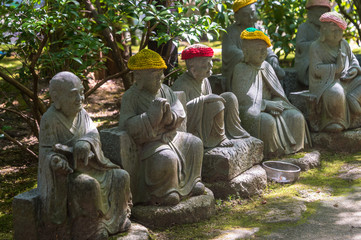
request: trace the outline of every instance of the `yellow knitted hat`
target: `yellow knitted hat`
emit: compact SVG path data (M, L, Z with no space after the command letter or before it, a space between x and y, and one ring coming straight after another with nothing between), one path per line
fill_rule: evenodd
M251 4L257 2L257 0L235 0L232 7L234 12L237 12L239 9Z
M167 67L164 61L161 56L157 53L151 50L147 49L142 49L142 50L133 56L131 56L128 62L128 68L131 70L156 69L166 69Z
M269 37L264 33L260 30L255 28L248 28L243 31L242 32L240 38L241 36L241 39L251 40L255 39L259 39L265 41L267 45L267 47L271 47L271 43Z

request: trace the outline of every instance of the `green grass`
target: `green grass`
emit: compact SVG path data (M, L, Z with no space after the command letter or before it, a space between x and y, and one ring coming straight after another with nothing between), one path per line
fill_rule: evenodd
M21 62L17 59L14 57L4 57L4 58L0 60L0 67L6 68L6 69L12 73L17 69L21 67Z

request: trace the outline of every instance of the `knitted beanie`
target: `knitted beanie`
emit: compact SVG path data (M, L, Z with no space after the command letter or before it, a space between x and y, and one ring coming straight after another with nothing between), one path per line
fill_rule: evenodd
M329 0L307 0L306 5L306 9L310 9L309 8L318 6L319 7L325 7L329 8L330 11L331 9L331 4Z
M131 70L156 69L166 69L167 67L164 61L161 56L157 53L151 50L147 49L142 49L142 50L133 56L131 56L128 62L128 68Z
M332 22L334 23L343 30L345 30L347 28L347 24L342 15L336 12L328 12L323 14L322 14L319 20L321 21L319 22Z
M234 12L237 12L239 9L251 4L257 2L257 0L235 0L232 7Z
M194 44L187 47L183 50L181 55L181 59L184 60L190 59L196 57L213 57L214 53L213 49L212 48L202 44Z
M248 28L243 31L242 31L241 35L241 39L251 40L255 39L259 39L265 41L267 45L267 47L271 47L271 43L269 37L264 33L260 30L255 28Z

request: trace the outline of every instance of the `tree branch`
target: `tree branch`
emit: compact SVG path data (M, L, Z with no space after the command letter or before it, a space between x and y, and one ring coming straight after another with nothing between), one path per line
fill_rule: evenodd
M8 140L14 143L27 152L35 159L37 160L38 159L38 155L36 154L20 142L13 138L1 129L0 128L0 133L5 135L4 136L8 139ZM28 160L27 162L29 163Z
M119 77L129 72L129 69L127 69L123 71L107 77L99 82L91 89L84 94L86 98L94 92L107 81L111 79Z

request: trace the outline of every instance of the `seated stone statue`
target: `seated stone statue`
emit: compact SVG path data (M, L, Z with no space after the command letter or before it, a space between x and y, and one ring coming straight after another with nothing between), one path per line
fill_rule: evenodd
M237 99L233 93L227 92L220 95L212 94L212 90L208 78L212 72L211 70L213 65L212 61L213 49L201 44L193 44L182 51L182 60L186 60L187 71L178 78L171 88L176 91L184 91L186 95L187 107L187 131L200 138L203 142L205 148L212 148L217 146L221 146L225 147L234 145L228 139L233 139L249 137L249 134L241 127L240 122L238 108L238 103Z
M282 87L273 69L268 62L265 61L267 54L267 48L271 46L270 39L260 30L253 28L248 28L240 34L243 41L242 49L244 53L245 61L236 65L233 74L231 85L232 92L237 96L239 104L239 110L242 123L246 130L253 136L260 139L264 142L264 155L267 157L293 153L303 149L305 143L309 143L308 130L305 120L301 112L292 105L290 103L286 97Z
M203 155L203 145L200 139L188 133L182 132L178 132L177 129L185 118L185 112L181 103L170 88L161 83L164 78L163 71L166 66L161 56L152 50L144 49L131 57L128 63L129 69L133 70L135 82L133 86L125 92L122 98L120 113L119 128L127 131L138 147L140 164L140 170L138 182L136 189L132 189L134 202L137 203L146 203L166 205L174 205L178 204L181 198L193 195L199 195L203 193L205 188L201 182L201 171Z
M109 235L128 230L130 226L129 218L131 201L128 173L117 166L104 157L101 147L98 131L87 113L82 106L84 98L83 93L84 89L79 78L70 72L62 72L55 75L50 82L50 94L53 104L42 117L40 129L38 187L43 208L42 219L46 225L54 226L65 225L70 225L70 236L57 236L61 239L107 239ZM56 239L49 236L45 239Z
M244 61L244 54L242 48L242 40L240 36L243 30L250 27L260 28L256 24L257 19L256 6L255 4L258 0L235 0L233 6L235 23L234 23L227 28L227 33L223 35L222 46L222 73L226 78L226 90L230 92L230 84L232 77L233 72L235 65L239 63ZM279 79L283 79L285 75L284 71L279 65L278 58L276 54L272 51L272 48L267 48L267 54L266 61L270 63L277 75Z
M322 14L330 11L331 9L330 0L308 0L306 4L307 14L307 21L299 26L297 33L296 42L295 67L297 72L297 76L298 82L307 87L309 86L309 52L310 46L313 42L319 38L320 34L320 24L321 24L319 19Z
M347 24L341 15L335 12L329 12L323 14L320 18L321 23L320 38L313 43L310 48L310 57L309 88L310 92L316 96L317 110L319 117L319 131L338 132L349 128L351 119L351 115L358 116L361 114L361 109L360 105L361 99L361 69L357 60L352 52L348 43L343 39L343 32L346 28Z

